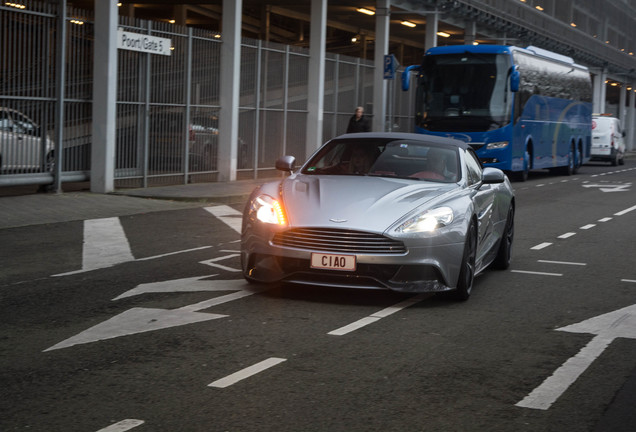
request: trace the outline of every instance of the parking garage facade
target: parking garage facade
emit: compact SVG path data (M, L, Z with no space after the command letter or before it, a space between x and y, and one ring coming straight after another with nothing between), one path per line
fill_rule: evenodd
M163 1L58 1L4 3L0 8L2 51L0 58L0 102L3 118L0 185L39 184L61 192L66 182L89 181L94 192L110 192L117 188L265 178L273 176L275 158L289 153L302 161L326 140L343 133L356 106L363 106L374 131L413 131L414 94L400 90L399 72L407 65L419 63L426 48L441 45L484 44L534 45L570 57L590 70L594 86L594 112L609 112L620 118L627 133L628 149L634 150L636 67L636 8L626 0L587 1L583 0L487 0L481 1L385 0L330 2L326 0L272 1L195 1L179 5ZM387 70L387 57L397 69ZM17 143L31 143L28 151Z

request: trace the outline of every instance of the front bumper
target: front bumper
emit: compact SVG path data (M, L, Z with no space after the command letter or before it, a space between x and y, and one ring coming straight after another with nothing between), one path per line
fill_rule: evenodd
M281 282L351 288L386 289L403 292L437 292L451 290L456 288L463 256L464 242L456 243L429 245L421 245L415 240L405 240L406 252L399 254L355 254L357 266L355 271L328 270L310 268L311 252L334 253L327 250L310 250L276 246L268 236L264 237L248 231L243 234L241 256L244 275L249 279L263 283Z

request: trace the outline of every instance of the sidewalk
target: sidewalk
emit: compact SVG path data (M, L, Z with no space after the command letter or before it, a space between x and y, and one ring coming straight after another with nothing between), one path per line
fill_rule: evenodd
M219 182L130 189L122 188L110 194L101 194L91 193L87 184L82 187L68 188L72 191L61 193L35 193L36 187L26 189L23 195L0 196L0 229L24 226L121 216L158 211L199 207L209 204L234 204L241 205L246 202L251 192L255 187L273 179L260 179L258 180L243 180L232 182Z

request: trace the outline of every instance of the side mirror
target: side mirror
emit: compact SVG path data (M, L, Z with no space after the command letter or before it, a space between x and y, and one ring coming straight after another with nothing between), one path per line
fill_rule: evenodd
M503 183L506 177L503 171L499 169L490 167L483 168L482 178L483 184L494 184Z
M287 155L278 159L275 164L275 169L288 172L292 173L295 167L295 158L296 157Z
M520 83L520 74L516 66L512 66L512 70L510 76L510 88L512 92L517 92L519 91Z
M411 65L406 68L402 73L401 77L402 83L402 90L404 91L408 91L410 87L410 72L414 70L419 71L421 66L417 65Z

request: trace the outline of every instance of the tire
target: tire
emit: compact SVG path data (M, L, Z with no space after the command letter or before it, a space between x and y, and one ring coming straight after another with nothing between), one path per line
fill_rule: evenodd
M610 162L611 166L617 166L619 162L619 155L617 151L616 151L612 157L612 158Z
M625 163L624 154L623 157L620 158L618 162L620 166L621 165L624 165Z
M575 161L574 159L575 155L574 146L572 145L570 149L569 155L568 162L566 166L561 167L561 171L563 175L568 176L572 176L575 172Z
M462 262L457 287L453 294L454 299L460 301L467 301L471 294L475 275L475 265L477 246L477 229L475 223L471 222L470 226L467 233Z
M493 266L497 269L504 270L510 267L512 247L514 236L514 208L511 203L508 213L503 233L500 242L497 254L493 262Z

